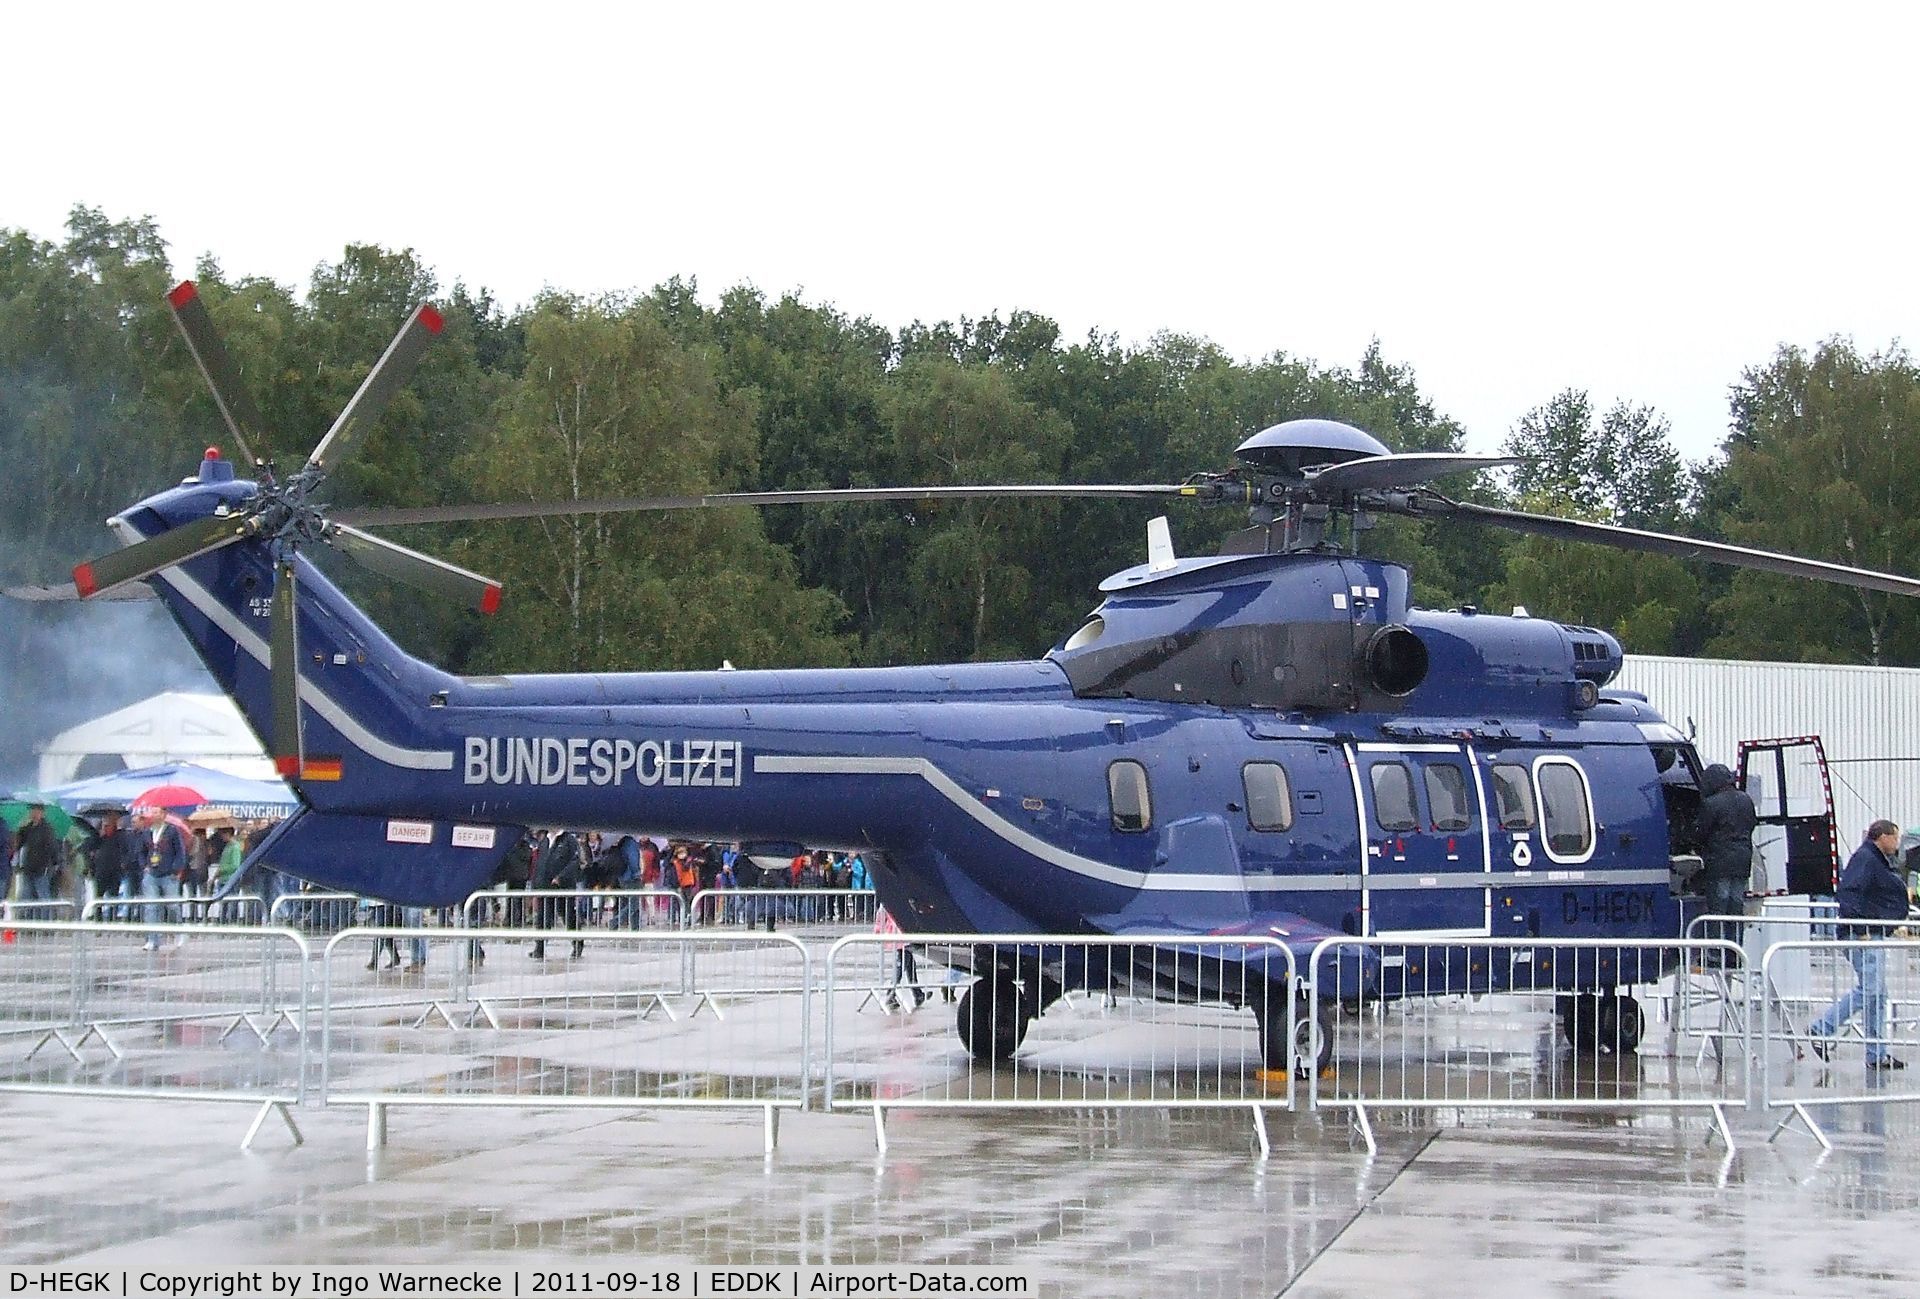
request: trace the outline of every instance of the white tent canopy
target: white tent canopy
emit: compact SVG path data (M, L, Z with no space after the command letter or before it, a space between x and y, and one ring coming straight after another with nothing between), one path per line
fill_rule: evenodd
M67 784L82 774L98 775L125 768L141 768L181 760L250 780L276 779L273 764L234 704L224 695L167 691L76 726L56 736L40 749L38 784L43 788Z

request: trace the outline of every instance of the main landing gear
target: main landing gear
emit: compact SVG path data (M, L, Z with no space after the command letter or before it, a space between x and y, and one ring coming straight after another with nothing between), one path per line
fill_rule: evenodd
M1562 996L1558 1001L1558 1016L1562 1033L1576 1051L1600 1055L1623 1055L1635 1052L1643 1039L1645 1018L1637 999L1625 992L1611 990L1598 992L1583 992Z
M1310 1013L1311 1003L1304 987L1295 994L1291 1024L1288 1020L1287 1001L1283 992L1276 990L1252 1004L1258 1020L1264 1068L1271 1072L1284 1073L1292 1060L1295 1072L1303 1078L1324 1070L1331 1064L1334 1033L1331 1009L1325 1007L1317 1019Z
M1033 1020L1063 992L1059 983L1035 971L1018 972L1005 966L992 966L962 993L957 1009L957 1029L963 1047L976 1062L991 1066L1010 1059L1018 1048Z

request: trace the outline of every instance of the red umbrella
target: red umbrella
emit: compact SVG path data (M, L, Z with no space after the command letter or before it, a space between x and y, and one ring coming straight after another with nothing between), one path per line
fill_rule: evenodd
M187 786L175 784L165 784L147 790L134 800L136 807L158 807L174 811L197 808L208 801L199 791Z
M144 823L148 816L156 812L163 813L165 822L175 827L186 841L191 841L195 833L193 828L186 819L174 812L167 811L162 807L138 801L129 811L138 823Z

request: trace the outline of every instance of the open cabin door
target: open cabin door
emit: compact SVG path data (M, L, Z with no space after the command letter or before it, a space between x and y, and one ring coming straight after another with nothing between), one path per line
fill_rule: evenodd
M1490 932L1491 861L1487 828L1485 774L1472 746L1453 743L1359 743L1346 746L1359 811L1364 932L1371 935L1431 938L1485 936Z
M1755 846L1765 878L1754 882L1757 891L1831 897L1835 892L1838 868L1837 841L1831 781L1823 746L1818 735L1743 741L1739 742L1736 780L1754 801L1757 814Z

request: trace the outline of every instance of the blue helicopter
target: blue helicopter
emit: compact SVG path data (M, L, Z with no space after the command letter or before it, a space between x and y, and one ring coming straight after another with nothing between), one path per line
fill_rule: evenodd
M978 977L958 1007L960 1038L978 1061L1005 1060L1047 1004L1073 986L1213 994L1254 1010L1269 1064L1327 1049L1325 1026L1285 1020L1284 973L1259 950L1222 958L1206 937L1274 935L1304 964L1317 941L1340 934L1448 941L1478 937L1675 937L1686 917L1673 859L1688 852L1701 767L1691 745L1639 695L1606 688L1623 656L1608 632L1531 617L1412 608L1406 569L1352 552L1372 515L1446 518L1915 595L1916 580L1735 546L1453 501L1428 485L1437 477L1510 461L1446 453L1396 454L1358 428L1302 419L1260 430L1239 445L1234 469L1173 484L878 488L399 510L328 510L320 492L407 377L442 322L430 304L418 306L301 469L283 478L250 454L263 424L190 281L168 297L251 479L210 448L196 475L110 520L124 547L76 567L71 594L95 598L148 582L261 736L304 804L250 858L322 885L419 905L453 905L484 884L525 826L555 824L865 851L881 900L909 933L1189 936L1142 967L1097 969L1076 949L948 951ZM1216 556L1177 556L1164 518L1149 524L1146 561L1102 582L1100 606L1040 660L896 668L457 677L403 652L302 553L326 544L380 573L491 613L500 583L376 536L370 527L556 514L990 496L1163 498L1246 508L1252 524ZM1630 1048L1642 1019L1626 988L1660 974L1623 949L1541 971L1492 960L1363 969L1357 984L1382 997L1500 989L1523 977L1589 1000L1580 1022Z

